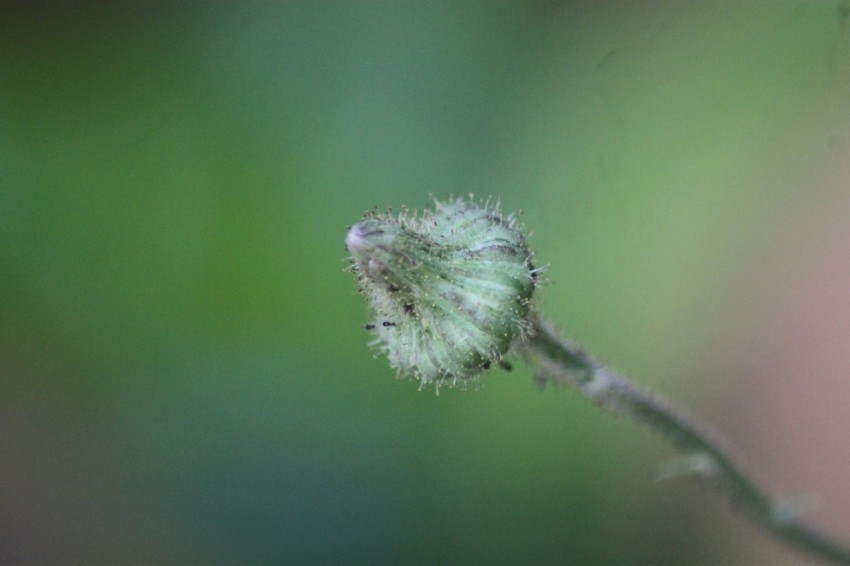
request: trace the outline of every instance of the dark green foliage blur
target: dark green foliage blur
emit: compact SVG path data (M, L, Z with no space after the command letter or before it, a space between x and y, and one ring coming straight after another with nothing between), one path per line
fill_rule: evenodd
M345 268L345 228L374 206L427 207L431 198L469 193L500 198L507 212L522 208L540 264L550 264L538 305L594 353L706 415L735 404L734 377L710 370L727 344L710 318L745 271L736 251L757 226L807 200L830 197L807 182L819 155L845 150L850 48L846 6L839 2L768 1L743 3L303 2L96 3L0 7L0 563L49 563L746 564L784 555L718 500L687 482L654 483L655 467L672 455L663 443L627 421L604 415L569 391L539 390L521 362L513 372L493 371L475 392L419 390L416 382L402 381L368 349L368 312Z

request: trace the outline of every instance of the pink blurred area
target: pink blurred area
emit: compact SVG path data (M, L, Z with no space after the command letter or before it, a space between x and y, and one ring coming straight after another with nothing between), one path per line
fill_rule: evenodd
M754 229L757 237L743 244L742 265L733 277L747 288L736 295L728 312L738 311L736 318L744 321L723 341L731 354L725 369L735 380L735 395L729 397L721 414L710 416L736 444L746 465L773 491L812 503L806 517L811 523L844 540L850 542L850 360L850 134L829 135L825 152L809 160L808 184ZM775 564L812 564L811 559L787 552L782 546L760 535L749 538L753 558ZM747 537L755 529L744 528L736 535Z

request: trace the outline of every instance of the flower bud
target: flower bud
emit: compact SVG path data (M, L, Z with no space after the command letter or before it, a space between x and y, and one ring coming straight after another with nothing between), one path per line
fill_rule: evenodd
M369 299L376 321L366 326L377 334L376 344L400 375L414 375L424 384L434 382L438 385L463 385L502 359L513 341L524 332L532 294L536 284L537 270L533 267L524 232L513 217L502 215L497 206L475 204L470 198L447 203L435 202L436 211L426 211L421 217L404 211L397 217L390 214L367 213L360 222L349 229L346 241L361 292Z

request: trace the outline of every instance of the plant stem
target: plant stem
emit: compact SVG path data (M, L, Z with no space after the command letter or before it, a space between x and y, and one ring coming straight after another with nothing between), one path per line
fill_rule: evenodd
M636 386L626 377L613 372L589 356L575 345L561 337L554 325L544 319L532 317L532 333L518 347L528 362L542 369L554 383L568 385L581 392L602 407L619 413L629 415L660 433L687 455L682 471L700 475L729 496L734 504L769 533L781 540L811 555L840 564L850 564L850 549L826 535L800 521L801 506L776 500L758 485L730 458L711 433L691 421L670 405Z

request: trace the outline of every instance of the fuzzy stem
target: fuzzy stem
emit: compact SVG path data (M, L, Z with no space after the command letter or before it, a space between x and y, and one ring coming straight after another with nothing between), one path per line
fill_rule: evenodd
M583 352L580 348L561 337L554 325L544 319L532 317L533 330L518 347L529 363L542 369L554 383L570 385L604 408L631 416L664 436L688 456L684 471L700 475L729 496L733 503L770 534L808 554L839 564L850 564L850 549L800 521L801 508L775 499L752 480L728 455L711 433L691 421L680 412L663 401L637 387L626 377L613 372Z

